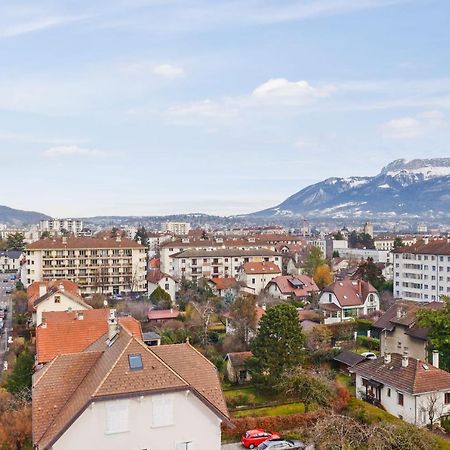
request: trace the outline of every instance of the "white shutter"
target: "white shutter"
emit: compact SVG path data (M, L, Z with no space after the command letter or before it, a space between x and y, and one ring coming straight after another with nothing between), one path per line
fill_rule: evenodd
M105 406L106 410L106 433L118 433L122 432L129 431L129 409L128 400L114 400L106 402Z
M153 419L152 423L154 427L159 427L173 425L174 421L173 414L173 396L169 394L159 395L153 396L152 400L153 414Z
M195 450L194 447L194 443L191 441L187 441L180 443L176 444L175 450Z

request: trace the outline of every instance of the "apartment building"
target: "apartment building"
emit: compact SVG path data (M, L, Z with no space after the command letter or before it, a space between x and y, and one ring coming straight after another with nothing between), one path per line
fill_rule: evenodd
M161 231L164 233L170 232L176 235L187 235L191 229L191 227L190 223L186 222L165 222L161 224Z
M26 249L27 285L35 282L56 279L66 279L79 285L82 295L90 295L95 293L114 294L124 292L146 291L146 260L145 247L132 240L121 238L63 237L51 239L42 239L28 245Z
M412 245L395 249L393 252L394 261L394 297L406 300L425 302L431 302L438 301L442 295L450 295L450 239L441 239L443 238L431 239L425 238Z
M83 227L83 223L81 219L63 218L65 219L45 219L40 221L39 226L41 232L47 231L51 234L59 234L65 231L77 235L82 231Z
M172 256L171 258L173 263L172 270L174 277L181 278L192 281L196 281L200 278L224 278L233 277L237 279L239 276L241 267L244 263L253 262L272 262L280 268L282 263L282 255L271 250L265 249L242 250L235 248L225 249L203 250L186 250Z
M19 251L0 251L0 272L4 273L11 272L18 272L20 269L21 263L24 256L23 252Z
M405 246L413 245L416 241L415 236L407 236L385 235L379 235L374 237L374 241L375 249L381 251L392 251L394 248L394 242L397 237L401 239Z

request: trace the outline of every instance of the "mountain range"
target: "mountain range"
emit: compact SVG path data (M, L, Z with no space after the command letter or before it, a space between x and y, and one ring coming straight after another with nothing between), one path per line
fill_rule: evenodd
M268 218L301 216L305 217L342 218L358 217L365 218L383 218L408 217L432 219L450 217L450 158L437 158L435 159L416 159L408 161L404 159L398 159L385 166L378 175L371 177L356 176L344 178L330 178L305 188L291 196L277 206L251 214L252 217Z
M20 226L32 224L37 224L40 220L50 218L46 215L38 212L20 210L11 208L6 206L0 205L0 223L5 224L11 226Z

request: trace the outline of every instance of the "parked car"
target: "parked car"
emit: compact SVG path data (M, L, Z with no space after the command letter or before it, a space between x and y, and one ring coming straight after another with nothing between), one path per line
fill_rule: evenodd
M3 281L3 283L8 283L10 280L6 278L4 278Z
M301 441L292 439L273 438L275 439L268 440L260 444L257 448L257 450L303 450L307 448L306 444Z
M377 355L372 352L364 352L360 354L362 356L369 360L373 360L377 359Z
M242 436L241 441L242 445L247 448L254 448L261 444L269 439L276 438L281 438L277 433L266 431L262 429L253 429L248 431Z
M12 288L7 288L5 292L7 293L5 294L12 294L13 290Z

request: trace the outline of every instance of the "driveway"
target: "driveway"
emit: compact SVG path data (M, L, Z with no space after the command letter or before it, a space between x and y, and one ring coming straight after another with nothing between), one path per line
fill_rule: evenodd
M244 450L244 447L240 444L242 443L236 443L232 444L228 444L222 445L221 450Z

